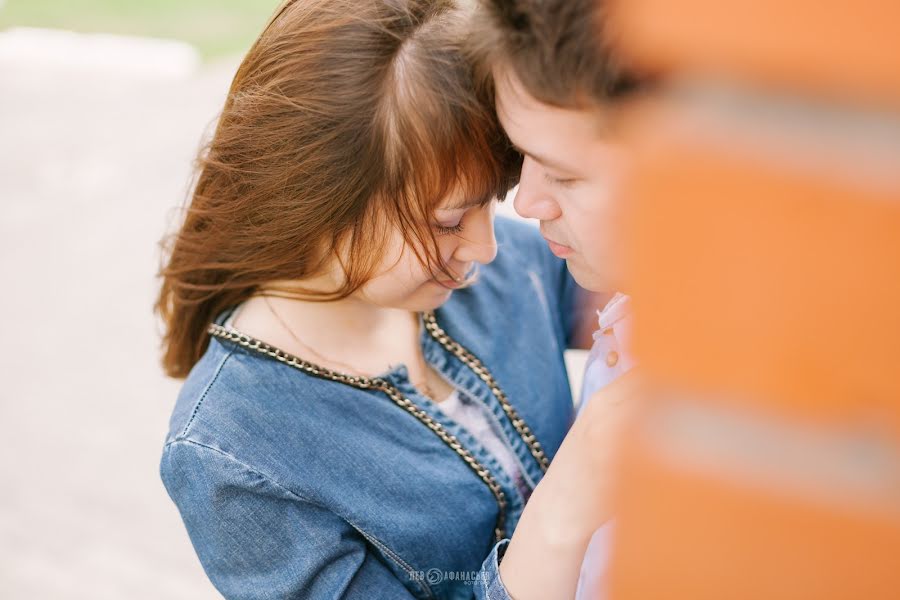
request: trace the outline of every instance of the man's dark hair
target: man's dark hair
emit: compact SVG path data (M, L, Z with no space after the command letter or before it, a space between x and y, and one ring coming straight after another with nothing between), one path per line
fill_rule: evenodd
M621 98L641 86L643 81L622 64L612 49L611 29L607 23L606 6L603 0L477 0L480 8L472 30L472 48L483 68L485 78L497 66L511 69L529 94L543 103L566 108L600 103Z

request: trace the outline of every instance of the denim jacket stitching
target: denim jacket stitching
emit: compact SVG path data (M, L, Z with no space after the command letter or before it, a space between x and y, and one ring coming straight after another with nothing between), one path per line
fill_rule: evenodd
M510 431L504 427L500 420L486 401L482 399L480 394L474 393L474 390L469 390L470 386L465 386L464 391L468 397L479 404L485 411L486 415L502 433L501 440L510 451L522 474L532 489L536 486L536 483L516 450L515 444L512 438L519 438L515 435L511 435ZM470 440L468 445L482 448L482 453L492 460L495 468L499 468L511 483L512 477L502 469L493 454L479 443L473 444L476 439L469 434ZM457 383L452 380L442 369L435 367L435 371L453 388L457 388ZM445 414L444 419L461 428L460 424ZM440 410L440 405L426 398L426 399L435 409ZM510 488L515 489L514 484Z
M416 583L422 591L426 594L428 598L435 598L430 586L418 579L415 575L416 571L397 554L381 541L358 526L349 520L345 519L348 523L362 535L371 543L378 548L390 559L397 563L399 567L405 571L410 581Z
M485 391L486 386L482 387L479 381L468 373L462 373L461 378L464 389L471 398L487 409L489 417L495 424L499 426L505 441L512 450L515 458L532 490L543 475L539 464L534 458L528 446L514 428L511 420L498 402L492 400L493 396ZM498 384L503 386L497 377ZM523 459L521 455L527 458Z
M484 399L478 395L472 394L471 398L485 408L488 416L503 434L501 440L510 450L512 455L520 469L521 473L532 490L536 487L537 482L529 471L529 469L517 451L517 446L521 447L526 456L533 459L530 453L515 431L504 426L500 418ZM518 445L516 444L516 440L520 441ZM513 485L520 497L521 495Z
M179 437L185 437L208 393L218 378L225 364L234 352L229 350L222 359L217 367L213 376L209 382L205 387L200 397L195 405L191 415L186 424Z
M326 506L305 497L287 488L279 483L271 476L245 463L226 451L207 444L183 437L179 437L165 444L166 448L177 443L182 443L204 448L221 455L243 468L264 478L267 482L300 501L315 507L331 512L344 521L398 565L407 575L410 581L415 582L428 598L435 598L430 586L414 577L416 571L396 553L385 544L347 518L336 513Z
M426 354L426 360L435 370L438 374L455 388L460 388L469 396L486 408L490 418L498 425L520 468L529 485L533 489L542 477L542 473L539 465L520 436L513 427L511 421L504 411L499 402L490 400L493 396L484 384L470 371L458 365L451 366L453 357L442 353L440 346L431 346L432 341L427 341L424 350ZM452 371L456 374L452 378L448 371ZM520 455L520 451L527 458L527 462ZM470 350L477 358L479 356Z
M495 475L500 478L510 499L509 511L506 528L509 529L519 519L513 518L522 511L525 503L525 499L515 483L511 473L506 470L493 453L489 450L473 435L465 427L448 416L444 415L443 420L452 425L452 430L454 434L479 460L482 464L486 464ZM521 472L528 482L531 479L524 470L518 457L513 449L512 454L522 470ZM436 409L440 410L439 404Z
M554 326L554 320L545 288L538 273L529 269L527 273L529 281L537 296L541 305L545 317L550 325ZM562 350L559 346L559 342L554 336L553 342L558 353Z
M545 288L541 277L541 273L535 271L534 265L522 260L518 256L514 256L513 261L519 265L522 272L527 274L531 284L536 288L539 286L539 292L541 303L545 310L545 315L552 325L555 320L550 306ZM573 333L572 331L568 331L564 320L561 320L554 325L554 331L559 327L559 331L563 337L562 342L564 347L560 348L560 340L555 338L556 348L564 350L567 344L566 340L570 340ZM562 266L563 271L567 270L567 266ZM545 275L547 275L546 270L542 269ZM558 300L562 299L557 295Z

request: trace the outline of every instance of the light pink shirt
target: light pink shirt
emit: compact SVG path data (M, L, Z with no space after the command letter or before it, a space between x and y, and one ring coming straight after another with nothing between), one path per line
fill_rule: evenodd
M586 404L595 392L629 371L635 364L628 350L632 324L632 317L630 309L630 298L618 292L610 301L602 311L598 311L598 320L599 328L593 335L594 342L587 360L581 396L577 414L580 415ZM597 530L592 537L582 564L575 600L596 600L605 597L605 583L604 578L608 561L613 522L609 521Z

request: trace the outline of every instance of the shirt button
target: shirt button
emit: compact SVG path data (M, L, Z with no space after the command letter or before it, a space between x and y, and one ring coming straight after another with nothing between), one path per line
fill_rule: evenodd
M607 366L611 368L615 366L618 362L619 358L619 354L614 350L607 353L606 358L606 362Z

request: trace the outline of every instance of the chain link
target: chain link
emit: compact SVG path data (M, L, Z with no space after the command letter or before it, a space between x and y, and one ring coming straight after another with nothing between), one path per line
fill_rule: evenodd
M506 495L492 473L483 465L442 425L420 408L385 379L349 375L318 366L233 329L229 329L214 323L208 327L208 333L216 337L230 341L242 347L262 353L313 376L333 381L365 390L376 390L386 394L393 402L408 412L431 430L463 460L482 479L494 496L499 508L494 533L496 542L505 538L505 525L507 506ZM449 336L439 325L433 312L427 312L422 314L425 326L430 335L478 376L490 389L501 405L505 413L544 473L549 466L549 460L533 432L510 403L507 396L484 364L473 354Z
M531 453L541 468L545 473L549 466L550 462L538 440L524 420L518 414L499 385L485 365L473 354L451 338L439 325L433 312L428 312L423 314L426 329L444 348L453 354L485 382L499 402L514 427L528 447Z
M445 427L405 396L393 385L383 378L371 378L349 375L318 366L238 331L213 323L208 328L208 334L234 343L242 347L261 353L313 376L333 381L365 390L376 390L386 394L392 401L427 426L469 466L489 488L498 503L498 514L494 528L495 543L504 540L506 515L508 505L505 493L496 479ZM505 394L480 360L452 339L438 324L432 311L422 314L427 331L446 349L456 356L488 385L542 469L545 472L549 464L539 443L529 428L510 404Z

